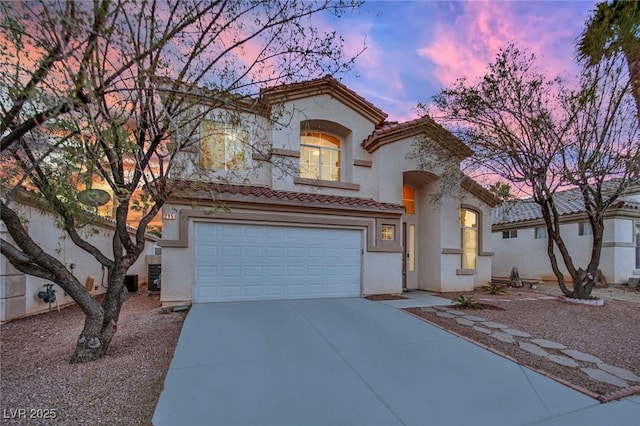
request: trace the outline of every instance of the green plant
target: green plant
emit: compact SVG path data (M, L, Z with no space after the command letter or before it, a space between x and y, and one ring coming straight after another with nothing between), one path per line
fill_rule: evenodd
M488 284L487 285L482 287L484 290L491 294L498 294L502 293L506 291L504 287L499 285L488 282Z
M461 307L465 308L466 309L482 309L482 305L478 302L471 296L468 297L461 294L457 298L452 300L455 303Z

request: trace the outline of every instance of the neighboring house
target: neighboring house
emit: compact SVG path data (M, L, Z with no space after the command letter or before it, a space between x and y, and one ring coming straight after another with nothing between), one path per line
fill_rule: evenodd
M491 278L491 208L496 198L470 179L464 178L457 190L433 204L428 196L438 193L440 170L421 171L412 155L415 141L425 137L448 156L441 159L441 166L459 168L460 161L472 154L468 147L429 118L400 123L385 123L386 114L332 77L263 90L256 103L265 114L279 112L278 124L271 124L265 115L245 113L231 125L217 115L202 121L200 142L182 158L203 178L182 181L180 189L163 207L162 301L167 306L197 302L356 296L403 292L403 288L442 291L465 291L486 283Z
M30 236L48 253L54 255L69 268L81 283L85 285L92 295L99 295L106 291L107 280L106 271L93 256L76 246L59 226L55 216L39 207L34 197L23 192L17 194L12 204L24 219ZM0 322L44 312L49 309L49 304L38 298L38 292L45 290L44 285L51 281L25 274L16 269L4 256L0 256ZM108 219L96 217L94 221L79 229L79 233L105 254L110 255L112 248L112 236L115 228ZM153 255L155 238L148 236L144 252L137 261L129 270L129 274L138 276L138 283L147 282L146 261L147 255ZM57 303L53 303L53 309L73 303L72 299L58 285L54 285ZM0 220L0 234L5 240L12 241L4 223Z
M512 267L517 267L521 278L525 280L542 280L557 281L552 269L547 253L547 233L540 209L532 200L526 199L501 204L494 210L493 237L492 247L495 253L492 264L494 277L503 279L508 278ZM603 243L599 268L609 283L621 284L628 283L630 278L640 277L640 186L635 186L606 212L604 223ZM561 216L561 233L576 266L586 268L591 255L592 241L592 230L585 213L581 194L577 188L556 193L556 204ZM570 278L556 248L559 264L566 278Z

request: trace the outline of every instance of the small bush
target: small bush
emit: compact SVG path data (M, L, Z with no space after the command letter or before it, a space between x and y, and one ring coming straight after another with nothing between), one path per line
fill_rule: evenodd
M471 296L468 297L461 294L457 298L452 300L455 303L461 307L465 308L466 309L482 309L482 305L478 302Z
M489 282L488 285L482 287L484 290L491 294L498 294L502 293L506 291L505 288L499 285Z

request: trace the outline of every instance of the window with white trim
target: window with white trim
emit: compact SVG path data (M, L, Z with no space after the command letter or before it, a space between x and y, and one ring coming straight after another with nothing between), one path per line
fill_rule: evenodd
M340 139L324 133L316 132L302 132L300 138L300 177L304 178L329 181L340 181L341 143Z
M249 169L249 155L247 150L249 145L249 133L246 129L220 122L208 120L202 120L201 125L200 152L200 167L210 170L215 170L240 171Z
M547 239L548 235L547 236L547 231L546 227L535 227L534 230L534 239Z
M502 233L502 238L505 239L510 239L517 238L517 235L518 233L516 229L512 229L514 230L510 230L504 231Z
M478 245L478 213L469 209L461 208L461 236L462 258L462 269L476 269L477 265Z
M578 235L581 236L593 235L593 232L590 223L585 221L586 222L579 222L578 225Z
M382 225L381 230L381 239L387 241L395 240L395 226L393 225Z

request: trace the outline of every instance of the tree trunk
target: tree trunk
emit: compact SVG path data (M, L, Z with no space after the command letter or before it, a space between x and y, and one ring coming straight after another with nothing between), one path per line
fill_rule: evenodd
M127 295L127 291L124 285L125 275L130 263L123 261L109 271L108 285L101 308L98 312L87 314L83 330L78 339L75 351L71 359L71 363L80 363L93 361L103 357L106 353L117 330L117 325L122 305Z
M574 297L574 293L567 287L562 273L559 268L558 261L554 251L554 243L558 245L562 254L561 246L558 243L558 238L562 242L559 232L559 227L560 225L557 212L552 204L552 201L540 194L538 194L536 201L541 208L547 231L547 252L551 265L553 271L558 281L558 285L565 296L570 297ZM563 255L563 259L566 264L566 259Z
M557 259L554 252L554 239L550 236L552 235L549 228L547 230L548 235L547 242L547 253L551 263L552 269L558 281L559 286L564 295L568 297L573 297L573 291L569 290L565 283L564 276L560 270L558 264Z
M99 314L87 315L85 319L84 327L78 339L75 351L71 359L71 363L81 363L93 361L98 359L105 355L116 329L116 323L104 325L104 310L101 308Z

